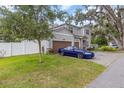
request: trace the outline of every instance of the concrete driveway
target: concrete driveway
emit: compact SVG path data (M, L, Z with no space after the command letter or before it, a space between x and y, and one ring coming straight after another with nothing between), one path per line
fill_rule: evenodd
M105 71L94 80L89 84L85 87L90 88L124 88L124 53L121 53L117 52L119 53L107 52L95 52L96 55L94 59L91 59L91 61L92 61L99 64L106 66L108 68Z
M94 62L105 66L106 67L107 67L120 58L124 55L124 53L121 53L117 52L119 53L113 52L95 52L95 58L94 59L90 59L89 61L93 61Z
M104 72L88 85L85 87L90 88L124 88L124 56L122 57L115 62L110 65L105 72ZM113 59L112 57L111 59Z

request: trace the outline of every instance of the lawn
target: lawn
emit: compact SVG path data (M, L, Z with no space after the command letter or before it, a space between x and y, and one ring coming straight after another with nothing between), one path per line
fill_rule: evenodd
M33 55L17 56L13 57L3 58L0 59L0 87L15 88L19 88L21 87L26 88L30 88L34 87L38 88L51 87L57 88L59 87L64 88L79 87L84 87L90 82L93 80L101 73L105 70L105 67L102 66L95 63L86 61L82 59L73 58L71 57L65 57L57 55L44 55L41 59L45 62L43 63L39 63L38 60L38 55L36 54Z

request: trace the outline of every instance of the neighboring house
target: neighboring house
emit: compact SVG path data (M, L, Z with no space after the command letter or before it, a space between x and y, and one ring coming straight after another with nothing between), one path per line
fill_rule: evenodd
M53 39L52 39L49 41L50 45L49 47L53 49L55 51L59 50L58 49L58 48L62 48L68 46L75 46L79 48L85 48L85 49L90 46L91 40L91 35L89 27L85 26L86 27L80 27L73 25L63 24L55 27L53 27L52 31L53 29L53 35L54 35Z

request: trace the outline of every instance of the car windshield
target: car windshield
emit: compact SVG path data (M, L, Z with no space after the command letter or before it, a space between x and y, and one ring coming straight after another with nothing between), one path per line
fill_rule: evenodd
M73 46L68 46L70 47L66 47L65 49L70 50L75 49L79 49L77 47Z

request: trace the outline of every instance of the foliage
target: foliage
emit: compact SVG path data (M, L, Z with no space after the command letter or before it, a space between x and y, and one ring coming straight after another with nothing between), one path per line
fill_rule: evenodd
M41 64L37 63L38 61L37 54L35 55L19 56L4 58L0 59L0 87L3 88L26 88L34 88L32 87L39 88L43 88L43 87L47 88L47 87L51 88L51 87L55 88L59 87L63 88L76 87L84 87L93 80L101 73L104 71L105 67L102 66L93 62L89 62L85 60L75 58L59 56L60 55L46 55L42 56L42 60L45 61L45 62Z
M32 40L36 40L38 41L39 49L39 53L40 63L41 61L41 50L42 52L41 46L41 42L42 40L51 39L49 38L53 37L52 32L49 28L50 24L54 24L53 23L56 19L58 15L58 9L57 11L56 6L41 5L37 6L33 5L28 5L24 6L20 5L21 6L11 6L12 10L9 9L5 7L0 7L0 12L2 16L0 21L1 21L0 27L1 27L0 31L1 31L2 34L1 34L4 38L4 40L16 40L17 38L21 39ZM62 11L59 15L63 14L63 12ZM15 11L12 11L13 10Z
M35 40L33 39L40 40L46 39L50 36L51 32L49 30L49 22L50 22L56 18L56 17L53 11L52 11L50 6L32 6L28 5L30 6L13 6L13 8L15 12L10 11L12 10L6 9L6 12L4 8L1 8L1 12L3 16L1 19L1 24L2 30L6 30L2 32L5 32L9 33L11 37L16 36L14 37L24 38L30 40Z
M103 51L117 51L117 49L115 48L113 48L109 46L100 46L102 47L98 48L98 50Z
M107 39L103 36L98 36L93 39L92 40L93 45L94 44L98 44L99 46L106 45L107 45Z

